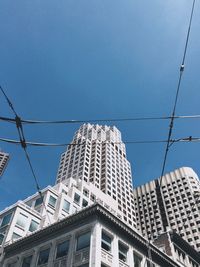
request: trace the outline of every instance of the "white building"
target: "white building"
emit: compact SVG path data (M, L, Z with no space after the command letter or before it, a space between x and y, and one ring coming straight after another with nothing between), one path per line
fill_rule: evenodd
M0 151L0 176L2 176L4 171L5 171L5 169L7 165L9 158L9 154L4 152Z
M68 146L67 151L62 154L56 182L58 183L66 180L71 177L93 183L98 188L118 202L118 209L123 212L123 220L134 227L136 227L136 223L134 207L131 169L130 164L126 157L126 151L125 146L121 139L121 132L115 127L86 124L83 124L75 134L70 146Z
M191 248L186 252L184 245L181 241L174 239L173 242L168 243L170 236L168 235L165 242L159 242L159 246L162 245L162 249L157 248L155 245L151 244L144 238L99 204L95 204L83 210L32 234L24 238L19 239L12 244L5 246L3 259L0 264L1 267L86 267L179 267L198 267L200 263L200 258L198 253L187 244ZM174 249L174 245L178 246L183 256L184 260L177 254L177 250Z
M174 230L193 247L198 251L200 251L200 183L197 175L191 168L183 167L167 174L163 176L161 185L159 188L160 178L147 183L134 189L134 194L136 206L137 223L138 229L144 236L154 239L165 231L164 226L167 223L169 227Z

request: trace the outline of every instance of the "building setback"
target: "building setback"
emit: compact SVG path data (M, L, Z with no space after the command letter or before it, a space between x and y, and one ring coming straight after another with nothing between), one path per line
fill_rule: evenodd
M87 124L83 124L75 134L73 139L66 151L62 154L59 167L56 181L57 183L65 181L71 177L93 183L95 186L118 202L118 209L123 212L123 220L136 229L136 221L134 207L132 180L131 169L130 164L126 157L126 151L124 143L122 141L120 132L116 127L95 125Z
M200 252L200 183L197 175L191 168L183 167L167 174L162 177L162 183L160 187L158 186L160 183L160 179L156 179L134 189L134 193L136 208L137 222L138 230L145 236L154 240L159 235L164 232L164 221L167 221L169 228L174 230L193 247Z

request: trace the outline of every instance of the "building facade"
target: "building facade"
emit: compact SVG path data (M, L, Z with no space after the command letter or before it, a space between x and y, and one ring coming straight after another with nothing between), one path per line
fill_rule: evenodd
M115 127L86 124L83 124L75 134L70 146L68 146L67 150L62 154L59 167L56 181L57 183L62 182L70 178L78 179L93 183L93 184L107 195L109 195L118 202L118 209L123 212L123 220L136 229L136 221L134 207L135 209L133 194L131 169L129 161L127 159L125 146L122 140L120 131Z
M138 229L141 233L152 240L164 232L165 232L163 220L166 220L169 228L177 231L177 233L199 252L200 250L200 183L197 175L191 168L183 167L167 174L162 177L162 182L160 186L160 179L156 179L134 189L134 194L136 206L137 223Z
M149 243L145 238L140 235L99 204L93 205L41 230L40 230L29 236L18 240L12 244L5 246L4 253L4 257L1 263L0 267L33 267L37 266L46 267L111 267L163 267L176 267L185 266L174 260L175 254L169 256L154 245ZM188 261L188 267L197 267ZM200 260L196 263L200 264Z
M3 175L3 171L4 172L9 160L9 154L4 152L0 151L0 176L1 176Z

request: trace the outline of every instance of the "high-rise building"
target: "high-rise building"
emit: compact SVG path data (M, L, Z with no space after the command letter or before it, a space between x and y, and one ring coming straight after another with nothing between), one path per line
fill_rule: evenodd
M5 171L5 169L7 165L9 158L9 154L4 152L0 151L0 176L2 176L4 171Z
M134 189L134 193L136 208L137 223L138 229L143 235L149 238L154 239L165 231L164 225L168 225L170 229L174 230L193 247L198 251L200 251L200 183L197 175L191 168L183 167L167 174L162 177L162 181L160 186L160 179L156 179Z
M62 154L56 182L63 182L70 178L78 179L93 183L98 188L106 194L111 196L118 204L118 209L123 212L123 220L134 227L136 227L133 194L131 169L129 161L127 159L125 146L122 140L120 131L115 127L86 124L83 124L75 134L71 144L68 146L67 151Z

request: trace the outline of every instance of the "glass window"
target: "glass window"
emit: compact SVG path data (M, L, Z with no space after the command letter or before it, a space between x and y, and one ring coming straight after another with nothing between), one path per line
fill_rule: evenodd
M4 238L4 234L0 233L0 246L3 242Z
M6 225L9 224L9 223L11 219L12 213L8 213L10 214L5 215L2 220L1 224L1 228L2 227Z
M134 252L134 267L141 267L142 260L142 256L141 256Z
M86 207L88 204L88 200L87 202L84 198L82 202L82 207Z
M53 207L55 208L56 204L56 198L54 198L54 197L50 195L48 204Z
M20 238L21 236L18 234L14 232L13 231L12 240L14 241Z
M111 241L112 241L110 236L109 236L103 232L102 233L101 247L107 251L111 251Z
M69 240L68 240L66 241L65 241L57 245L57 249L56 258L59 258L67 255L69 247Z
M76 192L74 195L74 202L79 204L80 200L80 194L79 196Z
M29 229L30 232L33 232L37 230L39 226L39 223L33 220L32 219Z
M17 266L17 262L12 262L14 263L10 263L6 266L9 267L16 267Z
M16 225L21 226L19 227L25 228L27 221L27 216L20 213L17 218L17 220Z
M37 263L38 266L44 264L48 262L49 255L50 249L49 247L48 249L42 250L40 251L38 261L38 265Z
M155 267L155 264L149 261L147 261L147 267Z
M63 208L62 209L68 212L69 212L70 206L70 202L69 202L66 200L64 200L63 203Z
M77 239L77 245L76 249L77 251L90 246L90 232L85 233L83 234L78 236Z
M31 266L32 256L32 255L29 256L24 258L22 263L22 267L30 267Z
M35 207L42 204L43 202L43 197L39 197L41 198L36 199L35 203Z
M119 254L119 259L125 262L126 262L127 258L127 256L128 248L119 242L118 244Z

